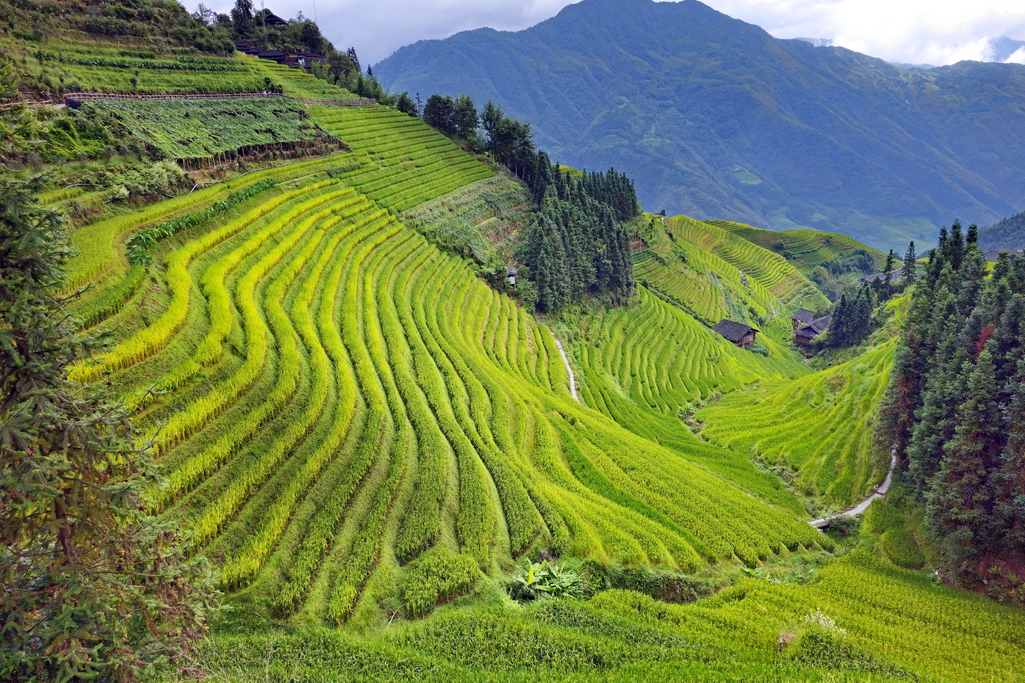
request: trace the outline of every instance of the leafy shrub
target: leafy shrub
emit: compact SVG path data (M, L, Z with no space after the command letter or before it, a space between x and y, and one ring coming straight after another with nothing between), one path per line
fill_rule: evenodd
M788 651L789 656L798 662L815 667L850 670L871 673L900 679L919 680L917 675L878 659L847 641L843 630L829 625L833 622L825 617L827 624L823 625L815 621L810 628ZM822 615L820 611L813 614L822 621Z
M660 601L679 604L693 602L714 593L715 587L704 581L679 573L662 571L646 568L623 567L617 564L607 566L592 562L586 565L584 572L591 592L602 590L629 590L639 592Z
M907 529L900 527L894 527L887 530L880 539L881 546L891 561L899 566L910 569L920 569L924 566L925 560L917 545Z
M528 563L517 571L508 589L514 600L528 601L558 597L581 597L585 592L586 585L580 573L543 559L541 563Z
M860 530L862 522L859 518L844 515L840 515L829 519L827 529L840 535L846 538L857 534Z
M422 616L431 610L440 599L452 597L459 593L468 591L475 585L481 575L476 560L469 556L454 553L444 548L435 548L422 556L408 566L408 572L401 587L401 598L406 611L413 616Z
M863 525L865 530L871 533L884 533L900 523L901 517L898 511L888 501L881 499L875 499L864 514Z

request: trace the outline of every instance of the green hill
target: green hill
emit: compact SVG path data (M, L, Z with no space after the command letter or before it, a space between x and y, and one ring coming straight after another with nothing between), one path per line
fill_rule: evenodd
M979 235L979 243L981 248L987 251L994 250L1013 250L1020 251L1025 250L1025 212L1008 217L990 226L980 228Z
M67 304L85 332L109 336L112 345L70 370L73 381L109 387L132 413L139 447L154 444L159 472L146 491L147 508L190 538L190 549L212 563L225 605L191 661L202 674L230 680L630 680L688 678L699 680L1014 680L1022 676L1023 613L936 583L932 574L896 568L894 537L822 533L808 524L814 510L855 501L883 472L870 445L878 397L890 367L893 345L879 336L864 354L817 373L791 346L790 313L829 304L798 264L744 237L737 225L646 214L633 223L638 296L621 307L586 301L539 321L494 282L532 220L528 191L507 173L405 114L387 107L310 105L296 100L275 114L261 109L279 97L241 103L238 117L262 115L259 131L280 139L315 125L346 146L317 156L195 171L210 179L174 198L108 204L98 189L57 187L39 198L52 206L75 206ZM238 143L244 127L219 123L223 101L182 99L124 105L125 126L169 155L181 145L174 116L208 119L195 144L214 152L213 132ZM514 604L507 588L521 567L544 560L556 563L559 580L581 577L576 596ZM253 75L271 74L288 94L330 101L335 91L308 75L238 59ZM762 330L755 349L739 349L710 330L720 316L747 322ZM50 164L118 170L124 160L94 152ZM229 88L236 71L205 71L209 89ZM86 106L78 114L38 111L39 121L90 114ZM133 72L134 65L106 65L115 79Z
M1015 102L1025 101L1025 66L968 62L926 70L901 68L839 47L815 47L801 40L777 40L760 28L730 18L697 1L589 0L565 7L556 17L517 33L481 29L405 46L373 68L384 86L400 91L456 95L464 91L479 103L492 99L510 114L531 122L541 144L555 160L580 168L618 168L636 180L647 210L686 214L700 219L725 217L761 228L840 231L876 248L902 252L912 240L923 247L933 244L937 227L957 219L984 224L1019 211L1025 203L1023 138L1025 121Z
M805 276L814 282L834 300L838 297L835 292L843 285L853 284L861 277L885 271L886 254L861 243L846 235L807 230L770 231L728 221L712 220L707 222L781 255Z

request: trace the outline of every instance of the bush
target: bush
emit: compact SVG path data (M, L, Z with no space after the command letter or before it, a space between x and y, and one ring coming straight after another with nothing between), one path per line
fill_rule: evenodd
M571 569L544 560L540 563L527 563L514 576L508 590L515 600L528 601L558 597L582 597L586 591L586 585L581 574Z

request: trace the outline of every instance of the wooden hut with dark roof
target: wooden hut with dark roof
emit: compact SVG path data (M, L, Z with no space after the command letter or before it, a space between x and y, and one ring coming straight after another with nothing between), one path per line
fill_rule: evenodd
M748 325L726 319L723 319L715 326L714 331L739 347L746 348L755 342L758 330Z
M814 312L802 308L793 314L792 318L792 326L795 331L801 327L810 323L814 320Z
M831 322L831 316L827 315L813 321L806 325L800 326L795 333L795 339L796 343L802 346L808 346L820 335L827 330Z

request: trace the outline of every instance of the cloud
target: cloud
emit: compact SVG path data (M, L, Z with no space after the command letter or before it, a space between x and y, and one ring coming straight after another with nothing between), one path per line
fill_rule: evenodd
M782 38L805 37L833 39L833 44L894 62L905 63L950 64L964 59L985 60L991 57L989 39L1004 35L1020 40L1025 38L1025 5L1019 0L975 0L971 2L952 2L939 0L823 0L808 2L789 0L708 0L707 4L729 15L761 26L774 35Z
M264 6L286 19L294 18L299 11L310 18L316 17L324 35L341 50L354 45L363 65L374 64L404 45L426 39L442 39L461 31L485 27L501 30L519 30L527 28L555 15L573 0L264 0ZM234 0L205 0L207 6L218 12L228 13L234 5ZM185 0L191 11L198 4L198 0ZM254 7L261 8L260 0L254 0Z
M1006 63L1010 63L1021 64L1025 65L1025 47L1018 50L1009 57L1006 61Z
M1020 0L852 0L704 0L707 4L728 15L760 26L780 38L808 37L833 39L833 44L899 63L950 64L963 59L988 60L991 54L987 40L1001 35L1025 41L1025 4ZM460 31L488 26L500 30L521 30L552 16L572 1L568 0L265 0L266 7L288 19L301 12L308 17L317 16L323 32L339 49L355 46L364 64L375 64L401 46L424 39L444 38ZM227 13L234 4L234 0L205 0L214 10ZM186 0L192 9L199 0Z

